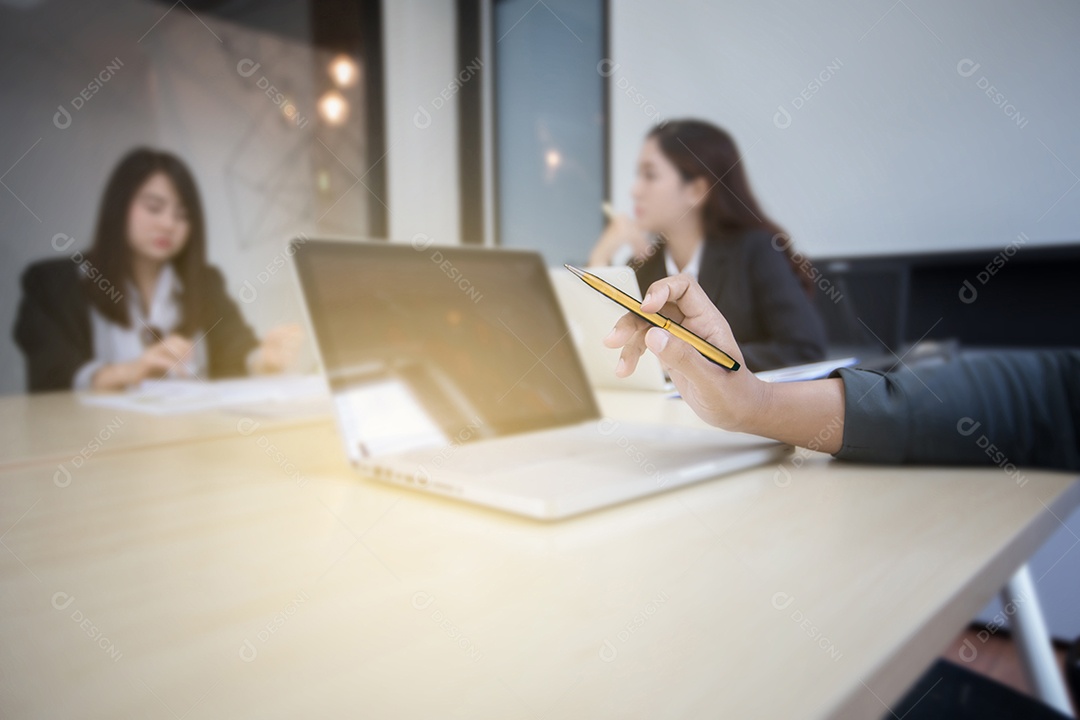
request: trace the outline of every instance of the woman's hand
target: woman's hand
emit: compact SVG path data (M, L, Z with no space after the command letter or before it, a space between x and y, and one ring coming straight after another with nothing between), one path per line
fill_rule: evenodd
M147 349L139 361L143 374L142 378L155 378L173 375L180 377L190 377L193 373L189 364L192 360L193 342L189 339L177 334L171 334L163 340Z
M302 328L296 324L289 324L276 327L267 332L260 346L251 363L251 372L258 374L268 374L284 372L293 368L298 356L304 335Z
M746 424L748 418L760 404L766 384L744 368L744 360L726 320L701 288L689 275L678 275L660 280L650 286L641 306L643 312L659 312L731 355L743 366L739 371L729 371L714 364L699 354L693 347L630 313L622 317L604 341L609 348L623 347L616 375L624 378L633 372L640 357L647 348L656 354L682 396L700 418L711 424L730 430L741 430Z
M592 251L588 262L589 266L607 266L612 264L612 259L620 246L629 245L633 251L635 260L643 260L648 256L652 244L647 235L630 217L624 214L618 214L613 216Z
M94 374L91 385L93 390L104 391L122 390L139 383L148 378L161 378L171 373L179 377L187 377L191 374L188 365L194 345L189 339L177 334L173 334L146 349L138 359L130 362L105 365Z

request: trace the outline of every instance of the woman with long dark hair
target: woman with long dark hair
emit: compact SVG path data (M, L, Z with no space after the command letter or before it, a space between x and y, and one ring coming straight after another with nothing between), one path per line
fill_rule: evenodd
M140 147L123 158L110 175L100 206L92 247L84 254L33 264L22 276L23 295L14 334L26 360L29 390L119 390L148 378L171 377L215 378L286 369L295 356L300 339L297 326L276 328L260 343L226 292L221 273L206 261L205 224L201 200L192 174L180 159L169 153Z
M727 319L740 343L749 369L757 371L823 360L826 340L824 326L813 304L814 281L798 262L789 236L763 212L752 192L736 145L728 134L712 124L697 120L676 120L652 128L642 147L633 192L635 219L622 215L613 217L590 256L589 265L608 265L618 261L621 248L629 247L641 292L663 277L683 273L693 276Z

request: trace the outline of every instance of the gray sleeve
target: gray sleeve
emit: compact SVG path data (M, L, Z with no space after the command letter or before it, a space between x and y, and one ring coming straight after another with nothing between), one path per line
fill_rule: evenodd
M836 458L865 462L898 463L997 465L1006 469L1017 466L1080 470L1080 350L970 353L948 363L887 373L849 368L835 370L830 377L841 377L845 390L845 412L843 445Z

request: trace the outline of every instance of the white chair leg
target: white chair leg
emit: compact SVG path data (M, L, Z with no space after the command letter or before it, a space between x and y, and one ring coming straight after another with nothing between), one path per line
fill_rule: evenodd
M1036 696L1045 703L1070 717L1074 716L1061 672L1056 663L1047 627L1028 566L1024 564L1001 590L1001 600L1008 618L1028 681Z

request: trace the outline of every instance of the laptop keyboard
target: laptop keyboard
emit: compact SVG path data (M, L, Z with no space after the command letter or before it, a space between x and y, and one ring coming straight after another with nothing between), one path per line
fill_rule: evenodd
M552 430L494 439L443 450L429 457L427 462L449 471L473 474L486 472L498 467L520 469L573 460L593 464L619 463L638 464L646 458L660 470L669 465L683 465L689 458L673 450L673 446L692 446L701 451L703 459L714 455L720 450L715 431L696 431L690 428L644 427L623 423L614 426L593 423Z

